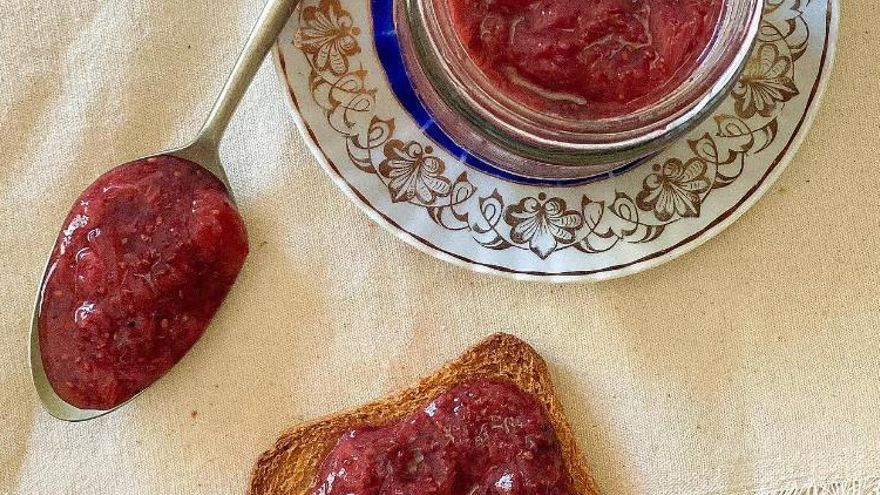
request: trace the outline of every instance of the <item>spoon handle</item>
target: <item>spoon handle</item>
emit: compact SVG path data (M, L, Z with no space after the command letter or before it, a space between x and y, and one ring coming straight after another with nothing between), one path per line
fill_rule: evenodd
M262 63L262 62L300 0L268 0L248 40L200 133L196 141L212 149L216 149L236 109Z

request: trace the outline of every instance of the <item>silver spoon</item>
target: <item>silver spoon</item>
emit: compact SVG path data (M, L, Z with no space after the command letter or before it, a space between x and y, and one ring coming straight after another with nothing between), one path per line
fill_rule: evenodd
M231 189L219 156L219 144L237 107L263 61L300 0L268 0L241 54L203 127L193 142L185 147L164 152L154 156L169 155L193 162L203 167L221 180L231 195ZM42 301L42 290L38 290L30 331L30 366L34 385L44 407L52 416L65 421L84 421L102 416L123 406L135 398L138 394L127 401L109 410L98 410L82 409L69 404L57 395L51 385L44 370L40 348L38 325L39 312ZM41 287L47 274L44 270Z

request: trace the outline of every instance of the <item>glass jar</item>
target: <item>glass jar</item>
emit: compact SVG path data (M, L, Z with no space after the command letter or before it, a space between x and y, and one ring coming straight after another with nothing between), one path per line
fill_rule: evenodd
M404 62L418 96L433 118L456 143L472 154L494 165L514 178L558 180L586 180L622 169L656 154L704 121L725 98L744 67L757 37L764 0L724 0L714 34L687 79L654 102L621 115L591 119L564 118L535 110L500 90L473 60L457 34L448 0L402 0L394 3L394 16Z

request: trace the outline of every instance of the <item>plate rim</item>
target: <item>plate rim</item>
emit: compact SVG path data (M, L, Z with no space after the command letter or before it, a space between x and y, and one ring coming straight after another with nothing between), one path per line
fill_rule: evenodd
M810 131L820 109L834 67L838 42L839 22L839 0L827 0L826 19L826 36L820 63L820 74L813 88L811 97L800 123L774 165L757 185L752 192L715 218L709 226L695 232L674 245L623 265L613 265L591 272L550 273L518 271L509 268L476 262L446 251L406 230L374 207L345 180L318 143L315 135L306 123L298 107L298 102L287 78L280 40L276 41L271 51L276 74L284 89L286 102L298 131L313 157L317 160L323 170L348 199L373 221L407 244L428 255L469 271L518 281L562 284L600 282L630 276L659 266L691 252L717 236L738 220L756 204L776 182L796 155Z

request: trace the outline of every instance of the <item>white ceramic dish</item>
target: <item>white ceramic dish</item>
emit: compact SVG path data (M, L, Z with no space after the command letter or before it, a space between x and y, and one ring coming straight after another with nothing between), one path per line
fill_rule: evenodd
M395 57L395 38L388 8L393 0L305 0L282 33L274 52L278 71L290 95L294 119L325 171L371 218L408 243L436 257L476 271L523 279L559 282L596 281L635 273L658 265L694 249L723 230L744 213L769 189L796 152L811 124L831 70L837 40L838 0L768 0L758 44L739 82L712 118L654 159L592 181L532 182L509 176L461 150L421 110Z

